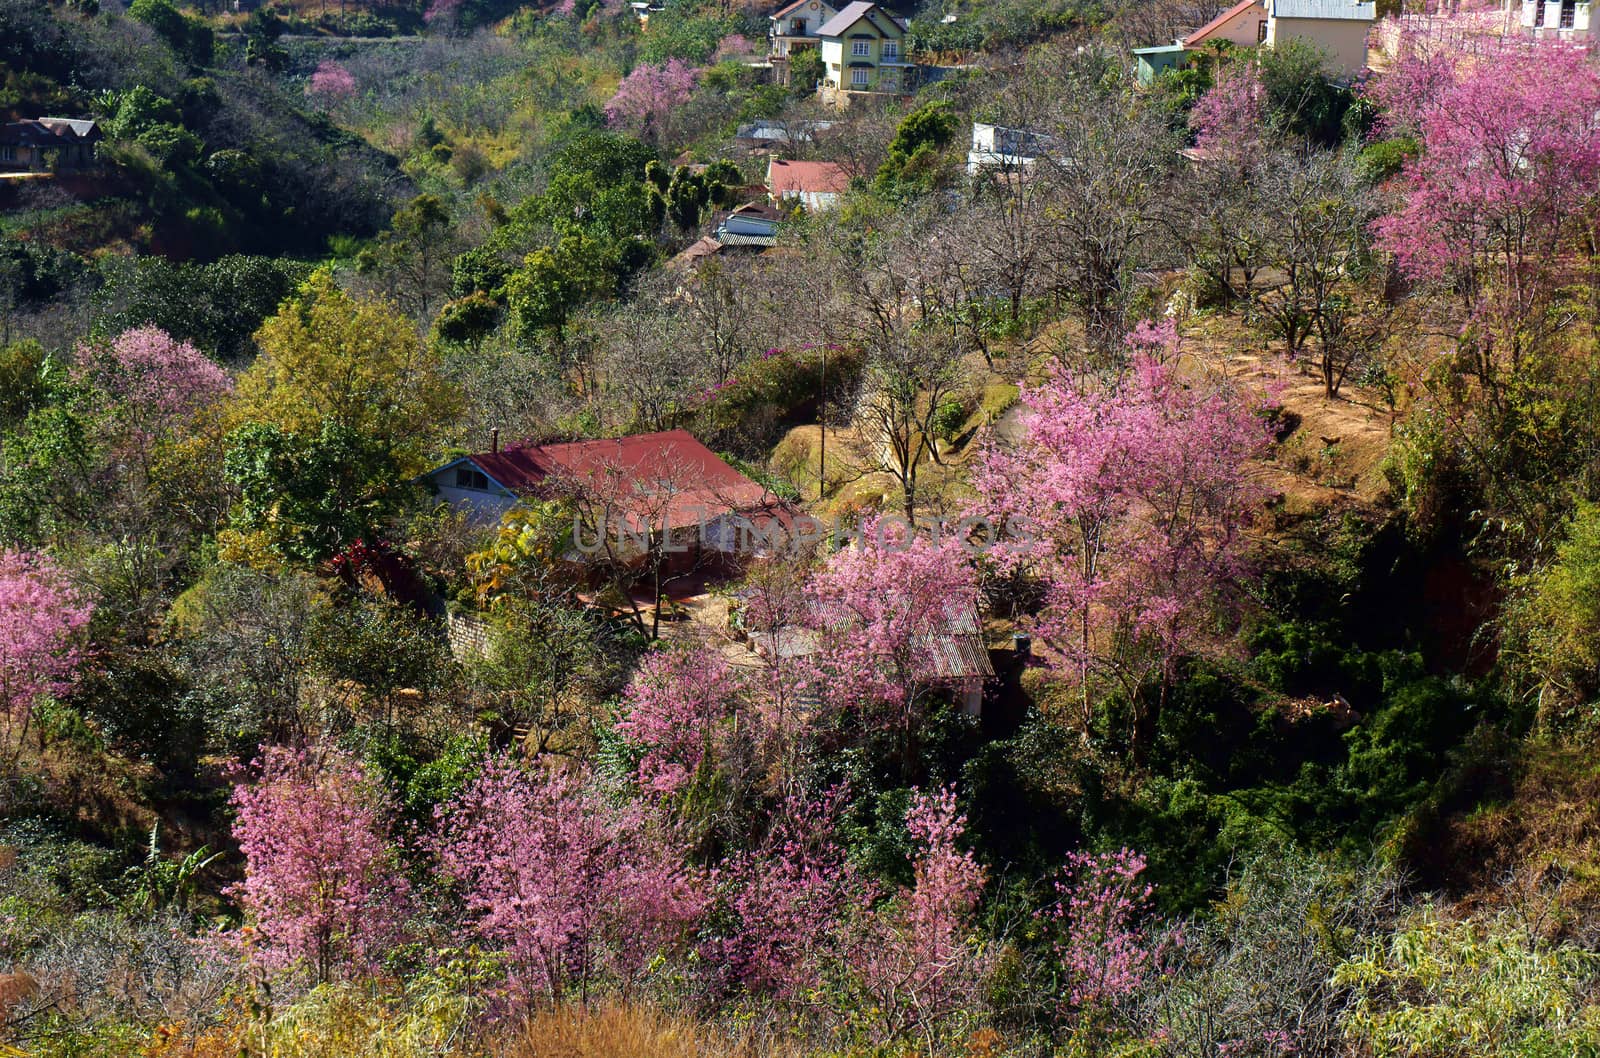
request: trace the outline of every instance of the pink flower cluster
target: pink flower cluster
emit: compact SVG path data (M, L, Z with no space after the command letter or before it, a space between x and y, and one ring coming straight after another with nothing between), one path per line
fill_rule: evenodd
M169 437L180 427L190 424L200 412L217 406L232 393L232 381L225 372L190 343L176 340L159 328L148 326L125 331L108 342L82 344L76 349L74 377L102 391L109 399L110 413L126 430L124 447L146 452L152 443Z
M42 553L0 549L0 712L8 725L20 715L25 721L39 698L66 694L84 657L80 641L92 614L92 608L54 560Z
M660 65L639 64L621 81L615 94L604 109L608 122L614 126L632 125L648 130L659 130L675 109L687 101L700 75L701 70L689 66L679 59L673 58Z
M939 654L941 637L947 635L953 622L976 610L978 591L976 576L959 542L951 536L937 541L919 533L906 540L907 527L869 517L858 526L860 544L836 551L807 584L808 619L824 642L822 681L839 706L867 711L885 710L907 733L915 720L918 688L940 680Z
M245 858L245 879L231 890L251 915L262 940L260 951L264 964L274 967L305 966L319 982L332 979L347 966L372 971L403 933L409 908L409 885L397 867L387 838L388 802L359 763L337 752L319 761L307 754L274 746L264 750L248 781L236 786L231 799L235 812L234 835Z
M720 723L732 715L735 698L740 693L739 680L722 653L713 649L660 649L645 657L623 696L624 718L615 726L627 739L646 750L638 766L640 787L657 794L671 795L683 788L717 747Z
M1518 44L1472 58L1447 52L1408 60L1374 87L1374 95L1388 110L1388 129L1418 135L1422 154L1405 168L1406 197L1400 210L1378 222L1379 245L1395 254L1402 268L1412 277L1434 281L1473 271L1483 261L1501 261L1507 273L1498 278L1504 288L1540 285L1532 273L1551 268L1564 232L1580 230L1579 218L1587 217L1600 184L1600 73L1581 51L1555 43L1528 46Z
M1057 929L1056 950L1068 983L1066 999L1075 1009L1111 1005L1136 993L1152 973L1153 953L1142 921L1149 912L1153 887L1139 878L1146 866L1144 858L1128 849L1109 854L1069 853L1062 880L1056 881L1057 901L1040 914Z
M493 760L454 803L439 810L441 828L435 846L443 871L461 887L474 935L507 951L512 961L515 984L526 997L560 995L571 985L582 985L604 963L624 981L636 980L656 955L684 943L707 902L703 877L685 865L683 851L638 804L615 805L571 774L550 771L532 772L506 760Z
M986 516L1025 522L1033 539L1013 554L1048 580L1052 599L1036 629L1088 679L1093 668L1108 661L1108 643L1137 643L1162 671L1189 645L1187 639L1225 586L1234 581L1243 568L1242 530L1250 518L1259 492L1244 473L1249 460L1267 445L1267 429L1241 396L1180 381L1171 362L1139 351L1129 376L1112 385L1080 385L1062 376L1024 394L1027 432L1018 446L990 451L975 478ZM1166 325L1135 331L1134 342L1176 340Z
M323 60L310 77L307 87L307 93L327 101L336 101L353 95L357 88L354 76L345 68L331 60ZM435 0L426 17L431 19L439 16L434 12L445 0Z

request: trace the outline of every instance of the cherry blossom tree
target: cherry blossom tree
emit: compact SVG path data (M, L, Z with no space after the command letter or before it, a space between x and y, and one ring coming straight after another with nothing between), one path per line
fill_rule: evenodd
M866 927L852 960L865 988L889 1022L892 1036L916 1027L928 1040L930 1054L935 1052L933 1036L940 1024L973 1000L985 974L985 959L972 933L971 917L985 884L985 873L971 852L958 848L967 820L957 811L954 789L944 788L932 793L916 793L906 817L907 826L917 846L914 887L899 900L879 910L875 921Z
M323 60L310 77L307 87L307 93L328 102L334 102L348 97L354 94L357 86L353 75L345 68L331 60ZM427 17L431 18L438 17L431 7Z
M157 327L147 326L126 331L107 342L81 344L75 351L75 376L101 391L109 400L108 412L121 429L123 453L147 462L152 445L172 438L207 410L217 408L232 393L232 382L227 373L190 343L175 339Z
M774 813L767 835L757 847L729 856L718 873L733 890L728 904L740 923L736 934L719 945L719 958L734 980L752 992L768 992L785 1001L800 1000L841 956L846 940L844 930L849 909L869 903L873 890L848 861L836 839L837 821L848 791L841 785L814 795L801 790L787 796Z
M1025 434L1016 446L991 449L975 477L984 512L1021 532L1011 556L1047 582L1050 600L1035 629L1066 663L1080 684L1085 728L1091 721L1091 685L1101 677L1118 681L1137 711L1141 690L1150 676L1158 677L1164 690L1178 655L1199 645L1195 633L1244 566L1242 535L1259 493L1246 476L1246 462L1266 446L1266 429L1240 397L1222 388L1180 382L1174 362L1138 353L1126 378L1100 384L1077 384L1061 376L1025 393Z
M614 126L628 126L637 128L642 139L654 143L662 142L668 133L673 112L688 100L701 72L674 57L659 65L645 63L637 66L621 81L615 94L604 108L608 123Z
M641 787L653 793L671 796L687 786L716 747L719 725L732 715L740 682L721 652L704 647L693 649L660 649L646 656L624 693L624 718L615 726L629 741L644 748L637 775Z
M258 952L263 964L273 969L304 968L320 983L349 972L371 972L402 936L410 903L408 883L398 869L386 835L391 806L359 762L336 752L318 760L309 753L273 746L264 750L247 780L234 788L231 801L236 814L233 833L245 858L245 879L231 890L251 918L261 941Z
M1230 63L1219 68L1215 84L1202 95L1190 112L1189 123L1196 135L1196 146L1211 155L1239 158L1260 147L1263 137L1266 92L1257 64L1252 61Z
M0 550L0 720L4 721L7 739L20 719L17 751L26 737L34 707L40 698L61 695L71 688L74 675L84 658L80 640L92 614L92 605L82 597L56 562L43 553Z
M1142 921L1149 915L1154 888L1141 878L1146 866L1144 858L1126 848L1109 854L1074 852L1067 857L1061 878L1055 882L1056 901L1039 914L1054 932L1053 942L1066 982L1064 1001L1070 1008L1096 1017L1109 1007L1136 994L1155 969L1154 947Z
M513 970L513 984L526 1000L542 993L555 999L575 987L585 994L596 972L608 967L625 987L635 983L655 956L680 946L707 903L700 874L684 864L683 850L657 828L641 804L614 805L572 773L532 773L506 760L491 760L474 783L450 805L440 808L441 826L436 845L443 871L459 885L475 934L507 951Z
M719 62L726 59L746 57L754 53L754 48L750 40L742 34L732 33L723 37L718 43L713 55L713 60Z
M1415 135L1422 150L1401 171L1404 195L1399 209L1376 224L1380 247L1392 252L1406 275L1459 293L1468 319L1463 345L1490 400L1500 399L1503 367L1515 372L1526 354L1559 323L1547 310L1557 297L1569 251L1582 250L1591 236L1600 202L1600 72L1581 51L1555 43L1530 46L1520 42L1472 56L1446 54L1409 58L1372 90L1386 110L1387 130Z
M952 681L942 664L941 640L977 614L977 580L961 540L951 533L937 540L915 532L903 520L867 518L859 525L854 544L833 554L807 585L809 622L821 644L817 688L835 708L856 712L898 731L908 753L912 733L931 694Z

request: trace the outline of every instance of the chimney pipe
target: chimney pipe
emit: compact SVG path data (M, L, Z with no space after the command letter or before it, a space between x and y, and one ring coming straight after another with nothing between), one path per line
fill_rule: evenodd
M500 432L498 428L494 428L491 432L491 453L498 454L500 446L499 439Z

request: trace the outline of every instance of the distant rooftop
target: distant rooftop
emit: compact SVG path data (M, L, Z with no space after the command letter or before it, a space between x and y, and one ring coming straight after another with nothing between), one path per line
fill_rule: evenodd
M872 20L879 16L885 17L903 30L905 26L894 16L876 4L862 0L856 0L839 11L837 15L817 30L817 35L821 37L840 36L857 22L864 18Z
M1319 19L1329 20L1374 21L1376 17L1376 2L1357 3L1352 0L1268 0L1270 14L1278 18Z

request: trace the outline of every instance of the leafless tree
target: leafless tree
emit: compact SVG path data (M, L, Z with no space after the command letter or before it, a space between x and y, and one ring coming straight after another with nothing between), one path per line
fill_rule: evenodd
M1339 153L1316 151L1301 153L1284 149L1269 173L1262 202L1269 205L1274 260L1287 277L1276 289L1263 294L1262 302L1290 356L1298 355L1314 333L1324 338L1322 372L1328 397L1335 395L1348 365L1338 365L1363 343L1354 341L1345 308L1334 302L1335 293L1366 250L1369 225L1378 212L1373 191L1356 171L1352 159ZM1331 309L1338 311L1338 319L1327 319Z
M1151 264L1158 205L1179 159L1177 140L1162 116L1140 104L1116 57L1093 49L1066 54L1058 69L1044 71L1058 87L1060 103L1047 129L1051 142L1039 161L1039 175L1048 185L1042 215L1045 268L1052 291L1076 311L1091 351L1102 354L1118 347L1128 323L1127 312L1137 270Z
M602 357L601 374L609 402L617 411L619 424L630 430L658 431L670 427L689 399L707 385L709 374L680 314L685 309L681 302L668 306L647 303L642 299L611 314Z
M902 217L901 227L870 236L851 275L849 302L857 336L866 353L866 365L854 411L854 438L846 457L858 473L882 472L892 477L901 488L903 514L913 521L920 503L918 487L924 462L939 459L932 423L941 405L967 388L967 374L958 343L945 328L925 318L924 305L931 300L932 275L912 249L921 238L915 215Z

